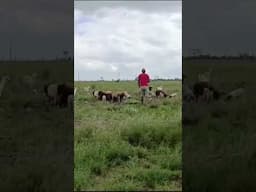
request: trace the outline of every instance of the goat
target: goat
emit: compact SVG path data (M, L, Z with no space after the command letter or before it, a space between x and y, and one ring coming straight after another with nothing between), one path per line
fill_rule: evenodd
M244 88L240 88L236 89L232 91L226 95L224 100L227 100L225 101L230 100L233 98L237 98L244 94L245 91Z
M199 82L198 82L194 84L193 89L193 93L195 97L197 103L200 100L198 99L204 98L202 99L206 98L210 98L210 95L212 95L212 97L214 100L218 100L220 97L221 93L218 91L212 86L207 82L201 82L203 81Z
M95 91L94 89L93 94L93 96L97 98L98 100L111 102L116 103L114 102L119 102L119 103L126 99L131 98L131 97L126 91L122 92L112 93L112 91Z
M65 107L68 105L68 99L69 95L74 95L74 88L73 86L66 83L67 84L59 84L58 86L57 93L60 98L60 102L59 104L62 108L62 106Z
M73 86L66 84L48 84L44 86L44 91L46 95L48 98L49 103L53 105L57 105L61 107L64 106L64 107L68 105L68 99L69 95L74 95L74 90ZM71 97L72 99L72 96Z
M162 88L163 87L158 87L155 92L156 97L159 97L157 98L161 97L165 97L165 98L167 97L172 98L170 97L174 97L178 94L174 93L170 95L163 91Z
M99 91L98 92L97 96L98 100L101 100L112 101L113 98L112 93L111 91L105 91L107 92Z
M45 94L48 98L49 103L52 105L57 105L59 97L58 99L58 84L48 84L44 86L44 90Z
M113 94L113 98L112 101L115 102L121 103L123 101L132 97L127 93L129 92L125 91L123 92L119 92L115 94Z

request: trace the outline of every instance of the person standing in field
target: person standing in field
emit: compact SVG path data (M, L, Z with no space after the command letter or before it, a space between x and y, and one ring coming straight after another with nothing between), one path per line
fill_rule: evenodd
M143 67L142 72L143 73L139 74L138 79L138 85L140 89L141 93L141 102L143 105L144 99L145 95L146 97L148 87L150 82L150 78L148 74L147 74L145 69Z

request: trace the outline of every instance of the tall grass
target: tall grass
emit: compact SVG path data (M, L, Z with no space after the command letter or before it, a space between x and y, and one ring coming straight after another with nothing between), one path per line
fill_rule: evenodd
M131 81L129 82L76 82L75 86L78 88L78 94L75 99L75 142L74 146L75 152L75 190L173 190L181 189L181 82L153 82L153 87L161 85L170 93L178 92L178 98L149 101L144 105L139 104L139 94L136 82ZM90 93L86 92L84 88L88 86L93 86L97 89L117 91L126 90L132 95L131 100L124 104L119 105L107 103L103 103L94 99Z
M253 120L255 117L255 110L256 104L253 98L255 94L255 80L253 79L255 68L255 61L227 60L218 61L210 60L193 60L184 62L184 69L189 71L189 77L191 82L195 82L197 73L207 71L209 67L213 66L213 71L211 77L211 82L219 89L226 91L230 91L236 88L241 82L245 82L245 94L239 98L228 103L216 102L206 105L197 105L189 104L184 107L183 117L186 121L183 125L183 181L185 191L254 191L256 187L254 180L256 171L255 163L255 135L255 124Z
M73 150L73 115L70 110L54 108L47 108L45 104L45 98L43 92L43 85L47 82L65 82L73 79L73 74L67 75L73 67L72 63L45 62L39 63L29 63L17 62L15 63L1 63L0 75L7 74L10 76L10 81L8 81L0 99L0 113L1 131L0 148L1 154L0 171L0 191L68 191L72 190ZM30 75L35 72L39 75L34 87L39 91L38 95L33 94L32 89L22 82L23 75Z

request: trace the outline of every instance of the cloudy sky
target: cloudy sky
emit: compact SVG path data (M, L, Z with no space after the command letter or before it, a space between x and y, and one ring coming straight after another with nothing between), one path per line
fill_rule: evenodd
M63 56L63 51L67 49L72 56L73 54L74 22L73 11L74 13L73 1L67 0L28 0L24 1L16 0L10 1L0 1L0 29L1 33L0 38L0 59L9 59L9 46L11 43L13 55L18 59L54 59L57 57Z
M182 21L183 19L183 37L182 42L183 54L186 55L191 54L191 49L196 48L202 49L203 53L209 53L217 55L236 55L240 53L252 53L256 55L255 37L256 31L256 0L218 0L212 1L198 0L188 1L183 2Z
M75 78L77 81L79 75L79 80L97 80L102 77L106 80L110 80L119 78L124 79L134 79L144 66L152 78L158 77L161 78L172 78L181 77L182 63L182 9L180 1L116 1L75 1L74 16L74 36Z

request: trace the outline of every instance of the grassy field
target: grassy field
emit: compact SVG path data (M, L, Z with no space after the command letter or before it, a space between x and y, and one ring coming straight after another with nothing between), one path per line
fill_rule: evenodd
M79 89L75 98L75 119L74 142L75 163L74 174L75 190L162 190L181 190L181 185L182 177L181 150L182 146L181 139L182 132L181 127L181 81L158 81L152 82L153 88L160 85L169 93L178 92L177 98L172 98L149 101L144 105L139 104L139 95L136 81L118 82L75 82L75 86ZM89 86L97 88L96 89L117 91L126 90L133 96L127 103L123 104L102 103L94 98L84 88Z
M254 179L256 175L256 153L255 108L256 110L255 95L256 91L255 86L256 83L254 78L256 69L255 61L245 60L188 60L183 62L183 72L188 75L188 82L191 84L196 81L198 73L205 72L212 66L213 69L210 82L219 90L230 91L239 87L240 83L245 81L245 94L238 99L225 103L218 101L207 104L184 104L182 113L183 119L183 123L182 127L183 133L183 179L184 191L224 191L255 191L256 185Z
M0 100L0 124L1 129L0 136L0 191L72 191L73 172L73 113L67 109L61 109L53 107L47 107L43 90L43 84L50 82L60 82L73 81L73 73L69 72L73 69L73 63L61 62L54 62L3 62L0 65L0 76L7 74L11 80L7 82ZM35 72L39 75L32 88L22 81L24 75L30 75ZM32 91L34 87L39 92L36 96Z

